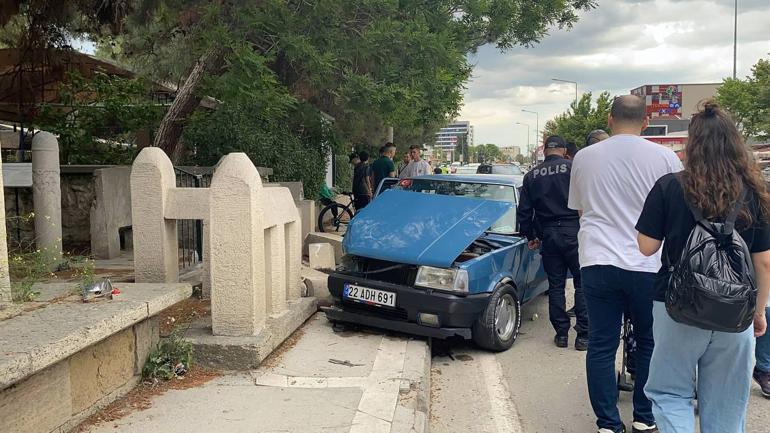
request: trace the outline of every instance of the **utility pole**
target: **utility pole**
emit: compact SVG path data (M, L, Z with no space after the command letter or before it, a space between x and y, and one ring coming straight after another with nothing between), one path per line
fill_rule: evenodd
M523 112L531 113L536 115L536 134L535 145L539 145L541 138L539 127L539 113L537 112L524 109L520 110Z
M734 0L734 48L733 75L733 79L736 79L737 73L737 27L738 13L737 8L738 10L738 0Z

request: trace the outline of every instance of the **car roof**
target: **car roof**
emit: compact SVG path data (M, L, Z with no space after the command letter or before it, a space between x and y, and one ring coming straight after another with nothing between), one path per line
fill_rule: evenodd
M472 174L450 175L425 175L412 178L414 179L418 179L458 182L496 184L512 186L519 186L520 180L517 182L516 178L509 175L479 174Z

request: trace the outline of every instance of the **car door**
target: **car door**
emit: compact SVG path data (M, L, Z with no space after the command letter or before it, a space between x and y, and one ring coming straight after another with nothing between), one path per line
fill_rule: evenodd
M385 178L380 182L379 186L378 186L374 196L377 197L383 192L391 188L399 183L400 179L398 178Z

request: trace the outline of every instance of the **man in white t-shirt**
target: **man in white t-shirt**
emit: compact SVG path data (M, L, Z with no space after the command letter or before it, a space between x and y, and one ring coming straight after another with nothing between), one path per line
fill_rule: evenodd
M408 164L399 174L399 178L410 178L423 175L432 174L432 169L427 161L422 159L420 154L421 150L421 146L416 144L409 146L409 153L411 160Z
M680 171L683 165L672 150L638 136L648 123L644 100L631 94L615 98L608 121L612 136L577 153L572 167L568 207L580 211L579 252L583 289L589 315L589 343L586 363L589 394L600 433L626 432L617 407L618 392L615 369L615 362L624 312L629 312L638 348L635 354L636 376L633 400L634 406L633 433L657 433L650 402L644 394L653 347L652 321L653 283L660 266L660 255L646 257L639 252L635 226L646 198L657 179L666 174Z

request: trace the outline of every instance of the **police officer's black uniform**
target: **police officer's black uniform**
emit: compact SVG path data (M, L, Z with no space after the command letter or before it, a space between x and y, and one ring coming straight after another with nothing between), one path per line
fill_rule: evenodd
M521 233L531 240L540 239L543 264L549 280L549 316L556 333L555 342L560 346L564 346L571 322L566 310L565 282L568 268L572 274L575 290L575 312L577 320L575 328L581 347L587 342L588 330L588 320L580 277L577 236L579 229L579 215L577 211L569 209L567 205L571 168L571 161L558 155L548 155L544 161L526 174L523 181L517 213ZM544 148L548 149L568 147L563 139L557 136L547 138Z

